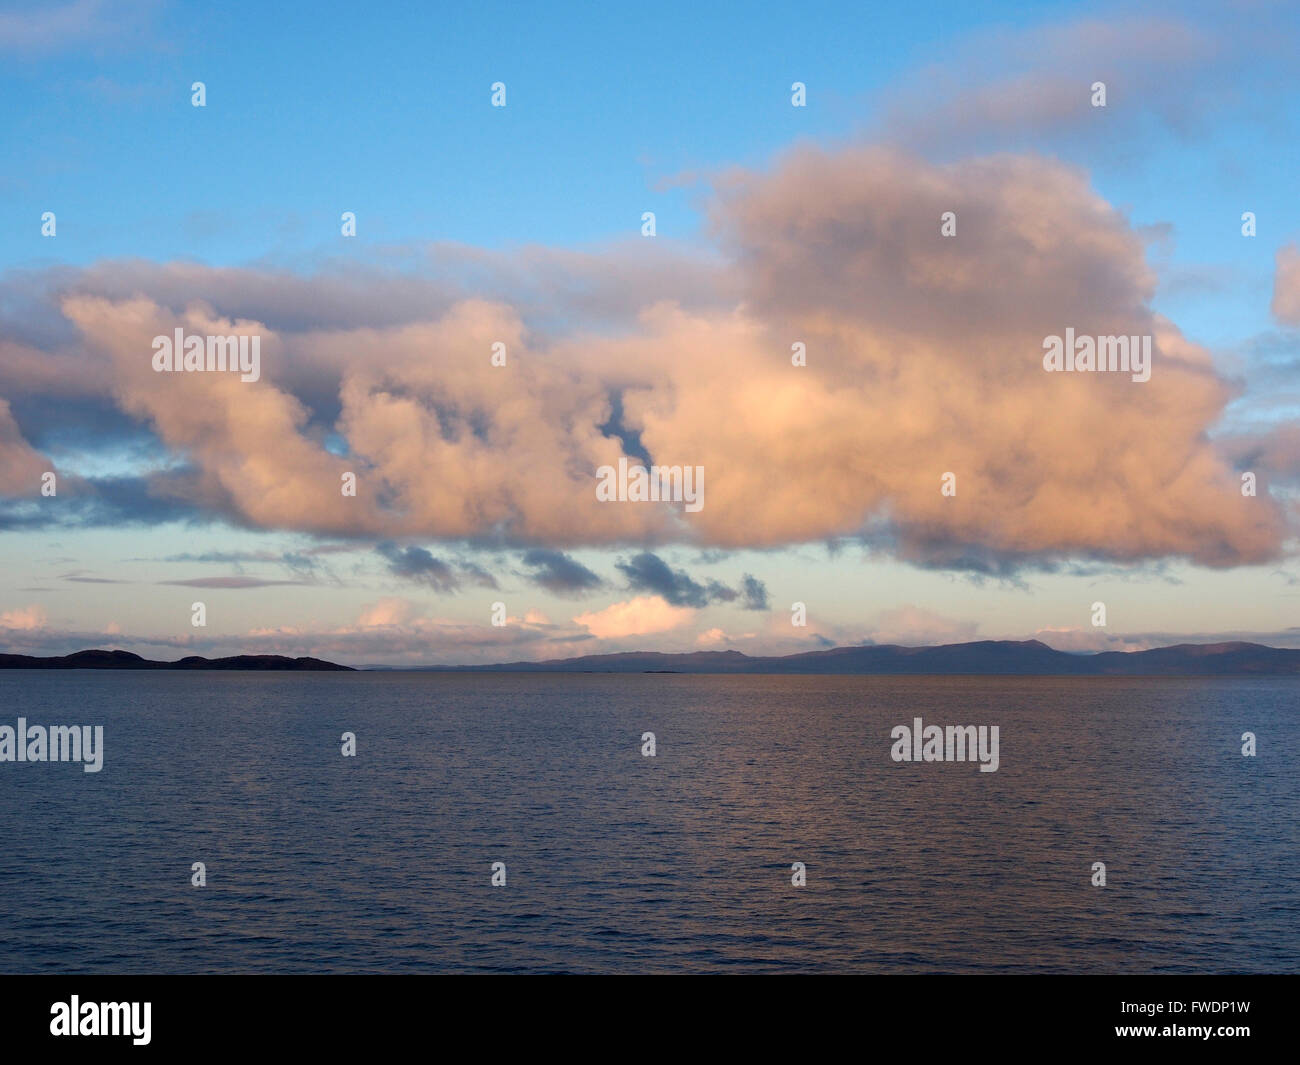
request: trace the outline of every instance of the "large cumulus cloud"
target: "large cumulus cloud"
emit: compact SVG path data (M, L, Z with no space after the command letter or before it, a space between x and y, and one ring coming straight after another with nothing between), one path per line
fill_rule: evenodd
M466 539L561 549L587 545L765 547L862 535L924 565L1015 565L1075 556L1123 559L1181 556L1219 566L1273 558L1285 539L1282 511L1270 497L1242 498L1236 473L1207 437L1233 393L1202 350L1149 308L1155 285L1140 234L1071 167L1033 155L1001 155L936 165L891 149L852 147L792 152L771 171L723 175L707 212L718 255L670 255L649 241L575 259L531 253L514 265L566 263L564 283L506 279L501 263L486 264L483 299L452 292L446 283L393 282L400 314L341 291L334 275L259 286L235 271L133 265L130 293L106 266L64 277L56 304L67 327L0 339L0 395L11 397L19 421L0 434L6 494L34 493L34 453L15 428L58 388L71 412L104 403L154 436L173 460L157 491L242 525L374 538ZM190 332L261 334L263 380L249 384L232 375L153 373L150 340L180 325ZM596 467L643 453L655 462L705 467L705 507L695 514L667 505L597 502ZM1154 336L1152 379L1137 384L1124 374L1046 374L1041 367L1043 337L1072 327L1078 334ZM554 295L557 313L535 314L537 292ZM85 395L68 383L67 367L84 366ZM940 215L956 212L957 236L940 236ZM343 473L358 474L356 498L339 493ZM807 344L808 366L791 366L792 343ZM957 496L939 493L944 472L957 474ZM506 366L490 364L496 342L506 344ZM362 283L382 303L383 279Z

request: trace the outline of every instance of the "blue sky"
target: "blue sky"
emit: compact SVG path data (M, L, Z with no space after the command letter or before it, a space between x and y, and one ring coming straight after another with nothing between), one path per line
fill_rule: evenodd
M10 51L0 75L6 126L0 152L7 224L0 235L0 267L27 267L133 256L224 265L270 262L300 265L338 254L338 215L352 209L360 218L356 255L435 240L499 249L530 243L570 246L613 240L638 229L642 210L655 210L661 236L690 241L700 238L692 191L662 183L735 165L759 166L798 138L836 140L870 126L888 90L911 71L956 54L968 38L1107 15L1093 4L917 4L890 8L834 3L795 13L777 6L668 4L641 11L570 4L493 4L474 11L432 6L212 5L108 3L87 35ZM1142 225L1173 224L1170 273L1212 266L1238 276L1246 297L1210 310L1196 293L1163 292L1161 298L1201 339L1218 344L1266 326L1273 247L1297 232L1290 181L1296 97L1287 94L1262 105L1246 101L1197 133L1159 131L1142 145L1140 160L1095 144L1053 146L1062 156L1087 167L1098 189ZM29 222L49 209L60 217L57 252ZM1257 214L1263 240L1241 242L1238 205ZM506 82L508 107L484 111L492 82ZM789 85L799 79L808 85L809 107L789 107ZM208 107L191 108L189 86L198 79L207 85ZM1277 4L1267 19L1293 29L1296 15ZM1208 31L1229 33L1233 20L1221 13Z

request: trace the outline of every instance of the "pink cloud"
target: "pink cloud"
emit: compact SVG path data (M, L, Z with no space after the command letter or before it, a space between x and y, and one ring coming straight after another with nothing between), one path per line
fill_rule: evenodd
M1300 249L1293 242L1279 249L1276 256L1276 268L1272 306L1272 313L1281 321L1290 325L1300 325Z
M364 608L356 624L362 628L382 627L405 624L415 616L416 608L410 601L399 597L386 597Z
M709 302L672 299L674 259L663 259L649 304L609 281L601 307L622 320L620 329L536 329L506 300L435 299L422 319L365 325L357 302L326 328L270 327L266 320L300 318L314 284L322 300L337 292L337 279L257 286L239 270L142 273L138 296L112 291L106 267L70 286L61 308L83 337L79 353L59 353L69 367L96 367L119 410L156 434L177 467L154 478L154 491L244 526L352 536L469 539L561 546L687 543L715 547L772 547L868 534L922 564L991 566L1074 556L1131 560L1181 555L1207 565L1237 565L1278 557L1286 534L1285 511L1268 493L1243 499L1235 471L1209 437L1233 393L1207 355L1149 307L1156 286L1141 235L1072 168L1037 156L1000 155L939 166L890 149L800 149L767 172L736 172L721 180L709 214L720 251ZM623 431L636 434L656 462L706 468L705 506L696 514L666 505L598 502L595 471L625 454L610 425L620 396ZM196 333L254 333L262 337L262 381L243 384L234 375L153 373L150 340L179 326ZM1042 340L1067 328L1091 335L1152 335L1155 365L1145 385L1118 374L1045 374ZM31 496L40 459L0 410L0 491ZM40 397L59 387L27 348L0 345L0 389ZM616 279L631 250L610 250L604 273ZM940 236L940 215L957 213L957 237ZM791 366L792 342L807 344L808 366ZM942 473L956 473L957 496L940 494ZM490 364L492 344L506 344L507 365ZM343 473L356 474L357 496L340 493ZM326 446L331 432L347 441L347 458ZM568 268L599 273L595 256ZM218 309L202 299L214 290L229 304Z
M598 639L610 639L664 632L688 623L697 613L693 608L672 606L659 596L641 596L631 600L615 603L599 611L581 614L572 619L575 624L583 627Z
M40 499L42 473L54 470L53 464L30 447L24 439L7 402L0 397L0 495L20 496L24 495Z
M48 620L45 610L36 604L0 613L0 628L23 631L32 631L46 628Z

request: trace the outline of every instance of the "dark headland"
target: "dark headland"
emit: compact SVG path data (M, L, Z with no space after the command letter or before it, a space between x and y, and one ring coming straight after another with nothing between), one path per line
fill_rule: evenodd
M351 667L308 657L291 658L277 655L242 655L213 659L193 655L174 662L152 661L132 653L119 650L84 650L62 657L39 657L11 654L0 654L0 668L27 669L104 669L127 670L243 670L266 671L352 671Z

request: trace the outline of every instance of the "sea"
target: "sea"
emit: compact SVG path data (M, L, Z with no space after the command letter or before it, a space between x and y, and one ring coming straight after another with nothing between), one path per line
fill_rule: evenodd
M0 762L0 973L1300 973L1300 678L1120 678L367 672L303 673L0 670L0 724L103 726L103 769L88 774L80 763ZM923 724L998 726L998 770L981 772L978 761L894 761L894 728Z

